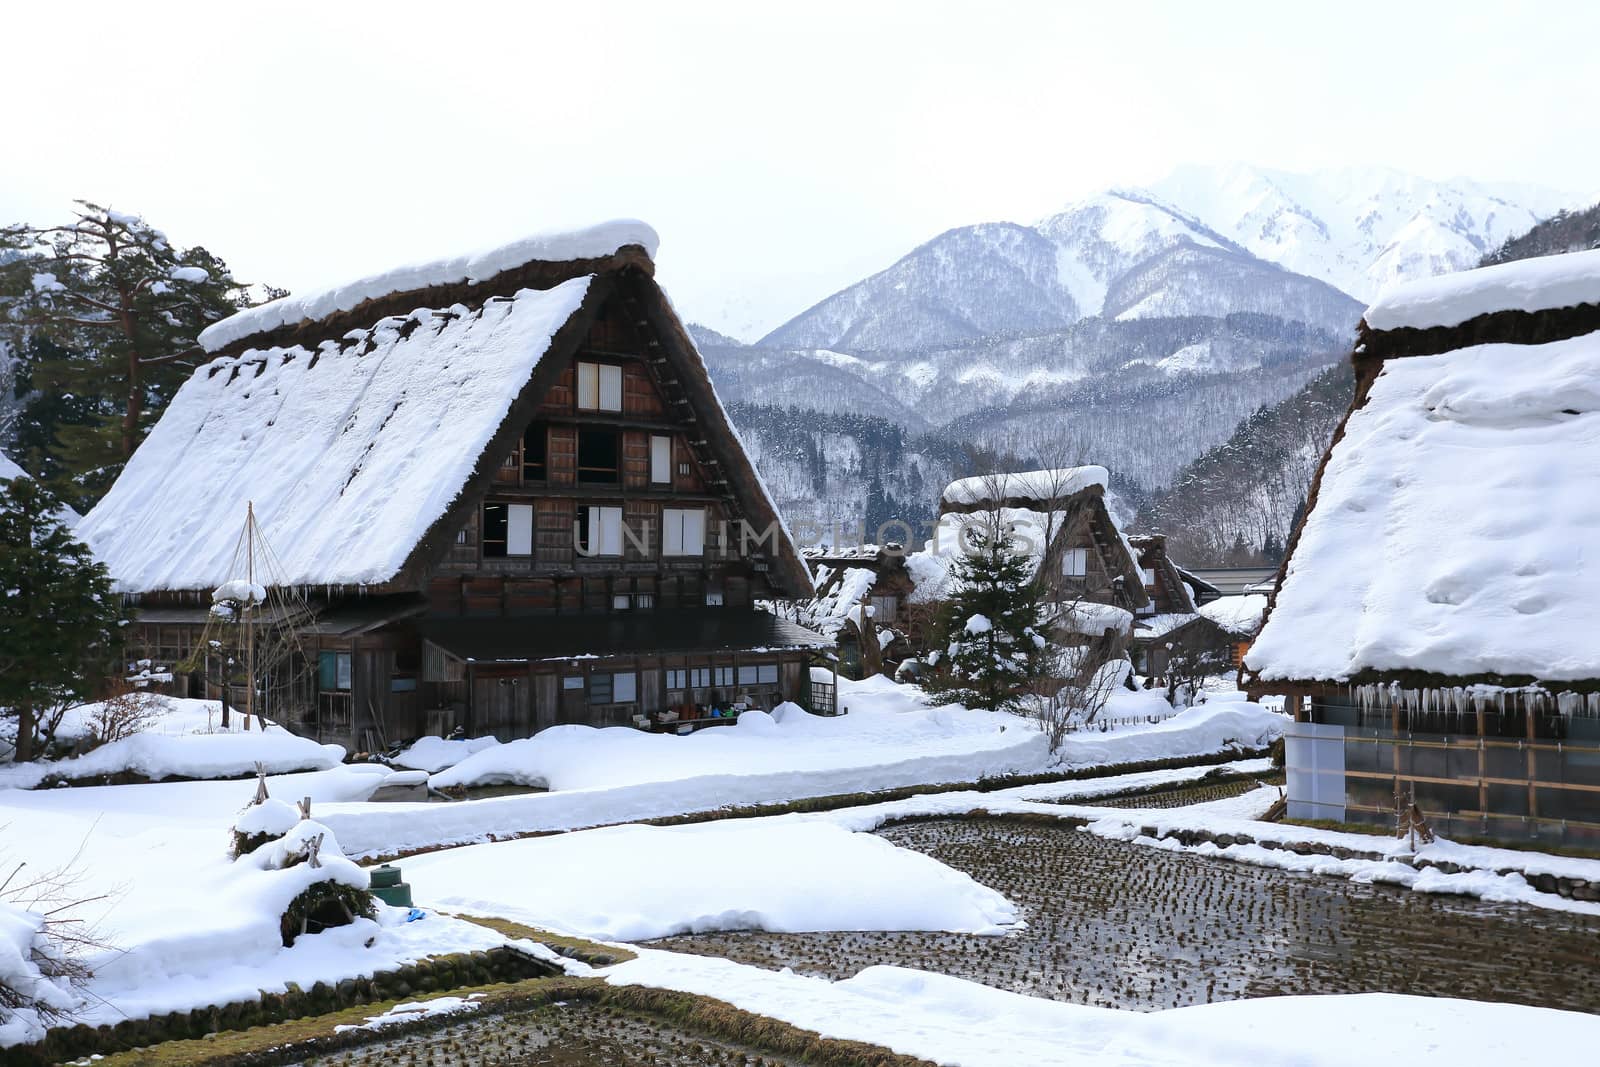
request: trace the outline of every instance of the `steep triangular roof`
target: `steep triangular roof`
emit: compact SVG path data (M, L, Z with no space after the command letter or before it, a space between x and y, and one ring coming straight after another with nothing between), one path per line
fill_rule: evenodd
M729 507L759 528L781 522L727 419L696 349L653 278L654 234L640 223L525 240L479 256L437 261L243 312L207 330L201 343L222 354L187 381L112 488L79 528L126 592L205 591L229 579L247 500L252 501L265 539L275 552L273 579L284 585L359 587L375 592L417 588L448 546L608 300L624 300L683 389L693 418L719 468ZM773 558L773 583L799 596L810 587L805 568L785 530ZM518 262L518 256L552 251L581 258Z
M1258 682L1356 682L1403 677L1409 682L1600 682L1600 648L1593 639L1600 598L1600 252L1524 261L1416 282L1385 293L1366 313L1354 353L1357 393L1314 479L1307 509L1276 582L1262 630L1244 661Z
M1108 568L1124 580L1125 595L1136 608L1147 603L1136 554L1106 503L1109 473L1103 466L1087 465L1078 467L976 476L951 482L940 496L940 513L931 539L905 560L916 586L910 598L914 602L930 602L950 596L953 564L965 552L963 527L992 515L1015 533L1032 558L1035 572L1048 561L1059 561L1064 534L1087 515Z

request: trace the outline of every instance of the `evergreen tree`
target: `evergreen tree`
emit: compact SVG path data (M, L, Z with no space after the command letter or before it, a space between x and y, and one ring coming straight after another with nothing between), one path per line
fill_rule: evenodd
M87 546L76 540L58 514L59 501L31 478L0 479L0 713L17 720L16 760L33 759L35 727L39 711L88 698L113 666L128 613L103 564L96 561Z
M1000 525L997 514L966 526L967 550L952 567L955 591L942 611L938 630L943 647L926 686L940 698L987 710L1014 710L1020 706L1027 691L1046 672L1046 639L1039 631L1043 614L1042 593L1034 579L1032 557L1021 552Z
M30 442L28 458L36 469L61 472L51 483L72 504L86 508L108 487L178 388L205 356L194 340L203 328L247 305L244 290L221 261L203 248L176 249L161 232L137 217L81 201L75 223L44 227L16 225L0 229L0 326L7 334L1 339L23 363L17 386L28 389L22 420L45 428L44 439ZM61 404L66 398L70 411L30 410Z

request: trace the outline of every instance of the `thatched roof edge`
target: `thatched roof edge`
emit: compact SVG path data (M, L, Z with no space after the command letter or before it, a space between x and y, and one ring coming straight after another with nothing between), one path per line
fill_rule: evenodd
M251 349L302 346L312 351L324 340L341 338L350 331L368 328L385 317L407 315L419 308L445 308L460 304L470 308L480 307L489 297L509 297L524 289L545 290L577 277L614 273L633 268L653 277L654 265L645 247L629 244L604 257L566 261L531 261L478 282L463 281L389 293L319 319L301 321L242 337L215 351L209 357L236 356Z

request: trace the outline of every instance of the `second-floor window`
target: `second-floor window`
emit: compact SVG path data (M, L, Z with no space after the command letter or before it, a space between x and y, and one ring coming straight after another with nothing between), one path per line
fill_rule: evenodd
M525 481L544 481L547 477L547 455L548 433L546 424L540 422L530 425L524 433L522 444L522 476Z
M705 553L705 509L682 509L664 508L662 514L662 554L668 556L699 556Z
M483 506L483 553L485 557L531 556L533 552L533 506L521 504L502 504L490 503Z
M622 412L622 368L616 365L579 362L577 366L577 406L579 410L617 412Z
M581 429L578 435L578 466L577 479L580 484L617 484L620 480L620 436L615 430Z
M1071 578L1083 578L1087 576L1088 562L1088 550L1084 548L1068 548L1062 554L1062 575Z
M622 508L615 507L583 506L579 508L579 522L582 533L584 554L591 555L618 556L622 554Z

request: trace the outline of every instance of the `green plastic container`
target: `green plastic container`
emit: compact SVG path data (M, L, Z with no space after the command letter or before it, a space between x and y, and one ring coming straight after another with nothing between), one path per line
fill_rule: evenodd
M403 881L400 869L389 864L384 864L370 871L370 887L372 895L390 906L409 907L413 906L410 884Z

